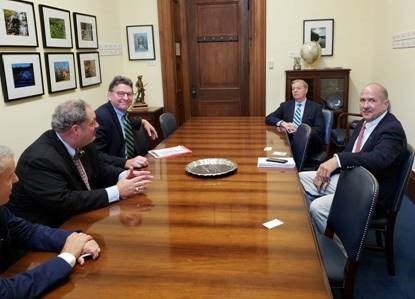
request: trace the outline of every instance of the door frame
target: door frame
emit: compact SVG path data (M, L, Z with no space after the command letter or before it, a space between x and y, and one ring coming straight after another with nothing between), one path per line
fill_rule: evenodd
M190 75L188 50L187 31L187 17L185 0L158 0L158 11L161 66L163 86L163 94L164 110L172 113L176 115L183 115L183 119L178 119L179 125L191 117ZM266 80L265 69L266 65L265 61L266 41L266 22L265 18L266 8L266 0L249 0L250 10L250 18L251 22L249 30L249 84L248 115L253 116L264 116L266 100L265 95L265 84ZM183 99L184 113L178 113L177 108L177 81L176 58L176 36L180 35L180 53L182 70L183 86ZM179 5L179 22L175 21L173 6L173 2Z

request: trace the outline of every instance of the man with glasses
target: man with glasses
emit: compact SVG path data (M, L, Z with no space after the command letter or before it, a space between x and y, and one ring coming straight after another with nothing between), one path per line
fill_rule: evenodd
M146 155L147 151L142 145L143 141L138 137L137 132L141 124L151 139L154 140L158 137L157 132L151 124L146 120L128 115L127 110L131 106L133 99L133 84L131 80L123 76L114 77L109 86L107 95L108 101L96 109L96 114L97 120L100 126L97 130L95 142L98 151L101 152L106 161L118 167L129 169L130 167L137 168L146 167L148 163L147 159L141 155Z
M125 170L107 163L103 160L92 143L98 126L94 110L82 100L72 100L58 105L52 117L52 129L45 132L23 152L17 164L16 173L20 179L13 187L12 193L8 207L18 216L35 223L39 223L51 226L58 226L73 215L106 206L121 199L136 195L145 191L147 185L153 178L148 171Z

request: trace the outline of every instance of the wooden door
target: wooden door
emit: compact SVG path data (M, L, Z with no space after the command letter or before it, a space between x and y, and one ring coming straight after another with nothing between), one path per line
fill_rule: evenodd
M249 111L249 50L249 0L193 0L188 2L188 34L191 82L191 112L193 116L231 116L248 115Z

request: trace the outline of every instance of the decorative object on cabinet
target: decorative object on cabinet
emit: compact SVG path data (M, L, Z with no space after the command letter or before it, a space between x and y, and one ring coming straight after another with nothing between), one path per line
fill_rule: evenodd
M96 16L79 13L73 13L75 34L76 46L79 49L97 49L98 47L97 25Z
M67 53L59 52L57 53L45 53L46 71L47 75L48 89L49 93L52 93L67 90L73 89L77 88L75 71L74 53Z
M333 56L333 51L334 29L334 19L314 19L310 20L303 20L303 43L306 43L310 41L315 41L319 43L321 47L322 51L322 56Z
M43 46L46 48L73 48L72 38L72 34L70 12L67 10L57 8L45 5L39 5L40 20L42 32Z
M126 27L127 33L129 60L155 60L155 53L154 40L153 25L132 25Z
M33 3L24 1L7 0L9 1L0 1L0 46L21 47L37 47L38 45L36 23Z
M0 61L1 77L4 99L6 102L15 100L44 94L41 65L40 54L38 53L27 53L29 52L22 53L11 52L7 53L0 53Z
M78 66L80 85L81 87L85 87L101 83L101 72L100 67L99 52L77 52L78 60Z
M291 82L296 79L302 79L306 81L309 86L307 95L307 99L313 100L322 105L322 107L333 111L334 117L334 126L337 126L337 116L343 112L348 112L349 76L351 70L342 68L324 68L326 69L300 70L286 70L286 100L292 99L291 88Z
M318 63L319 58L320 60L321 53L322 51L320 46L318 42L312 41L311 41L306 43L301 47L300 54L304 62L304 68L307 69L314 69Z

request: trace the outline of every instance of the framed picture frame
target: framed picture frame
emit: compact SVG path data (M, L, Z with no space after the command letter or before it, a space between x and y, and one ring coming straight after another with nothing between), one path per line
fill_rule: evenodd
M99 52L77 52L78 60L78 67L80 86L85 87L95 85L101 83L101 73L99 56Z
M53 7L45 5L39 5L39 10L41 25L43 44L45 48L73 48L72 38L72 34L70 13L68 10L60 9Z
M153 25L131 25L126 27L127 34L128 50L129 56L129 60L155 60L156 57L155 54L154 38Z
M75 63L74 54L70 52L68 53L59 52L49 53L45 52L45 56L46 72L47 76L48 88L49 93L53 93L62 91L75 89L77 86L76 82L76 78Z
M37 47L38 45L36 22L33 3L24 1L6 0L4 1L0 1L0 46L19 47Z
M73 13L75 34L76 46L79 49L97 49L98 47L97 25L96 16L79 13Z
M14 52L9 52L5 53L0 53L0 69L3 93L5 102L36 96L44 94L42 74L41 61L39 53L32 53L26 52L22 53Z
M322 51L322 56L333 56L333 51L334 29L334 19L315 19L311 20L303 20L303 43L311 41L316 41L320 44Z

